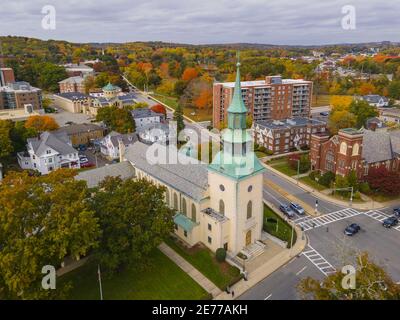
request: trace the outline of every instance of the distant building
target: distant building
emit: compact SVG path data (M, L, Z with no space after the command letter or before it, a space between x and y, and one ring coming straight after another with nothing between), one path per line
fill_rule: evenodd
M64 65L64 67L67 73L70 77L80 76L84 77L90 75L94 75L94 69L84 64L73 64L72 63Z
M137 135L135 133L123 134L117 132L113 131L102 139L100 143L100 148L102 155L111 160L120 158L120 145L121 143L126 147L138 141Z
M241 82L242 90L242 97L248 110L254 121L271 120L280 120L295 117L309 117L310 113L313 82L303 80L283 79L279 76L267 76L265 80L253 81L245 81ZM215 83L213 87L213 123L214 127L219 128L226 122L227 116L227 110L233 96L234 86L233 82L227 83Z
M164 122L165 118L164 114L160 113L157 113L152 110L148 108L138 108L131 111L132 116L135 122L136 128L136 129L145 127L150 124Z
M77 92L67 92L54 95L54 104L64 110L73 113L78 113L91 114L91 97L83 93Z
M39 171L43 175L47 174L54 170L61 168L80 168L80 163L78 153L78 151L72 147L71 142L66 133L60 133L58 134L50 132L43 132L39 137L27 139L27 152L19 152L17 155L19 165L23 169L30 169Z
M13 83L15 82L15 78L13 69L11 68L0 68L0 87L5 86L9 83Z
M283 120L256 121L253 126L254 142L264 147L273 154L277 154L286 153L292 150L311 146L310 145L311 135L317 133L325 133L327 129L326 122L319 120L299 117Z
M392 171L399 171L400 167L400 131L388 131L382 130L374 131L362 129L363 130L349 129L341 129L338 134L330 138L327 134L314 134L311 138L311 143L310 154L312 170L317 170L323 173L330 171L338 175L347 176L350 172L354 170L360 179L367 175L370 168L383 166Z
M165 123L159 122L149 123L136 129L138 136L140 141L147 144L151 144L157 142L164 144L168 144L171 138L171 133L169 129L169 125Z
M59 82L59 87L60 93L74 92L85 93L85 88L84 84L85 78L81 76L73 76L75 77L70 77Z
M93 109L92 113L97 115L97 109L108 106L116 106L121 108L124 106L128 106L132 105L136 103L136 96L131 93L123 93L121 89L117 86L115 86L110 83L102 88L102 93L91 93L90 95L92 98L92 105Z
M33 87L27 82L12 82L14 83L9 83L5 86L0 87L0 109L24 109L28 108L32 111L35 110L42 109L42 93L41 89Z
M104 129L96 124L88 123L82 124L73 124L66 126L54 131L55 134L66 134L69 138L73 146L86 145L93 141L102 139L104 136Z
M378 95L366 95L362 97L361 98L361 99L367 102L372 106L380 108L383 107L388 107L389 105L389 101L386 97Z
M380 109L379 112L380 112L379 119L386 123L389 122L393 123L400 124L400 109L396 108L389 108L387 109Z

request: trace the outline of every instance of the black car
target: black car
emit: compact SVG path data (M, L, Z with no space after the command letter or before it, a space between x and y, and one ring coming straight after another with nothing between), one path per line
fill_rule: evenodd
M344 231L345 234L349 236L352 236L357 233L361 230L361 228L358 224L352 223L354 224L349 225Z
M393 216L388 218L383 221L383 226L387 228L390 228L397 225L399 221L398 220L396 217Z
M396 208L393 209L393 213L396 217L400 217L400 207Z
M323 116L329 116L329 112L320 112L320 115Z
M290 218L293 218L295 215L294 211L287 205L280 205L279 209L287 216Z

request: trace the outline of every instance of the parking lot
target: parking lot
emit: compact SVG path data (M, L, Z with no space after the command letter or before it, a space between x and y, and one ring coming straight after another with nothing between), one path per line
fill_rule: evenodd
M103 167L103 166L111 164L112 162L106 159L98 152L95 153L94 150L87 150L83 151L79 151L80 156L81 155L85 155L88 159L90 164L91 162L94 166L92 167L95 168L97 163L97 167Z
M368 215L362 214L333 222L328 225L313 229L307 232L309 238L309 242L316 251L320 254L331 264L338 269L345 265L350 264L354 265L357 253L367 251L372 259L378 264L385 267L395 282L400 282L400 231L394 228L390 229L384 228L381 222ZM352 223L356 223L361 226L361 231L353 236L345 236L344 229Z

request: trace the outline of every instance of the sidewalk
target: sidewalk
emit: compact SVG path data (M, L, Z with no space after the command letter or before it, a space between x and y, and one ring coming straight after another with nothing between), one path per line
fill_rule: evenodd
M336 199L325 194L307 185L302 182L295 179L284 174L270 166L264 163L261 164L266 168L275 174L299 187L305 191L311 193L315 196L325 201L338 205L345 207L349 207L349 202L340 200L341 199ZM383 202L371 201L373 200L362 203L353 203L352 208L360 210L382 209L383 208L397 204L398 204L398 200L394 200L382 203Z
M217 287L207 278L170 247L164 243L161 243L158 247L164 254L176 264L203 288L214 297L218 296L222 291Z
M303 251L307 244L307 240L304 234L297 225L295 229L297 236L297 240L295 244L292 249L285 249L273 257L268 261L257 268L253 271L248 273L248 280L246 281L243 279L241 280L230 288L231 292L233 290L235 294L235 297L232 297L232 295L225 292L225 291L220 294L216 296L215 300L232 300L237 297L238 297L257 284L267 277L275 271L280 268L284 265L288 263ZM281 216L281 215L276 209L275 212ZM270 205L268 201L266 205Z

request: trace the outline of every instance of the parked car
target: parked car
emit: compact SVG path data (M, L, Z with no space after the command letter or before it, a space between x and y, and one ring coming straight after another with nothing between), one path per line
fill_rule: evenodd
M83 164L81 163L85 163L89 162L88 158L86 157L80 157L80 163Z
M298 204L294 203L290 203L290 208L295 211L298 215L305 215L305 210Z
M280 211L284 213L284 214L290 218L296 217L295 216L295 212L287 205L280 205L279 210L280 208Z
M90 162L83 162L85 163L81 163L81 168L85 168L94 167L95 165L94 163Z
M329 112L320 112L320 115L323 116L329 116Z
M77 149L80 151L86 151L87 147L86 149L86 145L82 144L80 144Z
M382 225L386 228L390 228L397 225L399 221L398 220L396 217L392 216L392 217L387 218L383 221Z
M393 213L396 217L400 217L400 207L396 208L393 209Z
M344 231L345 234L349 236L352 236L357 233L361 230L361 228L358 224L352 223L354 224L349 225Z

